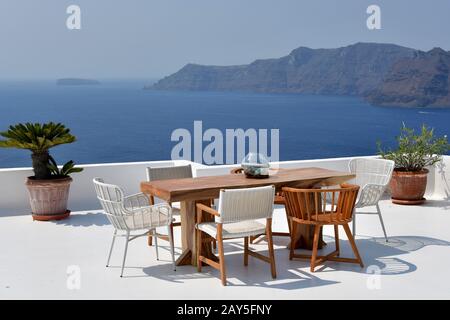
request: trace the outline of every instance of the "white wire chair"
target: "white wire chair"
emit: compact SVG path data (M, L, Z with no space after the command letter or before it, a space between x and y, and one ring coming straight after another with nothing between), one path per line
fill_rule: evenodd
M388 238L385 227L380 208L378 203L386 188L390 181L395 164L394 161L381 159L365 158L353 158L348 164L350 172L357 175L351 182L361 187L359 195L355 207L355 212L352 225L353 235L356 235L356 214L372 214L369 212L357 212L357 209L370 206L375 206L377 211L376 214L378 215L386 241L388 241Z
M200 203L197 204L197 241L196 245L197 255L197 268L200 273L204 263L220 270L222 284L226 286L226 277L224 255L223 240L239 238L244 238L244 265L248 266L248 256L250 255L266 262L270 263L272 277L276 279L276 271L273 244L271 227L274 204L275 186L266 186L264 187L238 189L228 189L220 191L218 210L212 208ZM202 242L210 241L210 238L203 239L203 233L204 233L217 240L219 255L219 263L213 261L201 255ZM249 237L266 234L268 243L269 255L268 257L256 252L249 250ZM215 222L202 222L203 213L207 213L215 217ZM266 224L260 223L258 219L266 219Z
M121 278L123 274L129 242L141 236L145 236L150 233L156 234L156 228L166 226L168 229L168 235L171 249L172 261L174 270L176 269L175 264L173 237L170 227L172 220L172 209L169 205L164 203L150 206L148 197L142 193L126 196L121 188L115 185L104 183L103 179L94 177L93 182L97 196L108 219L115 229L106 265L108 268L116 237L121 236L126 238L125 246L121 269ZM131 235L133 231L146 230L143 234ZM159 259L157 240L155 240L155 244L157 260ZM125 234L118 234L118 231Z

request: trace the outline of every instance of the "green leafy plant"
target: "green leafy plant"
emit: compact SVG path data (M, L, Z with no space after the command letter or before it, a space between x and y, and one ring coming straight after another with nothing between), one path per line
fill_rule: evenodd
M71 173L83 171L81 168L74 168L73 160L66 163L60 171L54 160L49 153L49 149L62 144L67 144L76 141L76 137L71 134L69 129L60 123L49 122L44 124L36 123L32 123L18 124L10 126L8 130L4 132L0 132L0 136L7 138L4 140L0 140L0 147L9 148L27 149L31 151L32 165L36 179L50 179L56 176L66 176Z
M59 169L57 164L55 160L54 160L52 156L49 157L50 162L48 165L48 167L52 175L55 176L64 177L69 176L73 173L77 173L83 171L83 168L75 168L75 163L71 160L67 162Z
M411 171L416 172L421 171L427 166L433 165L441 160L443 154L444 154L450 150L450 146L447 140L447 136L439 137L435 137L433 128L429 129L426 125L422 125L420 133L416 134L414 129L406 127L403 123L400 134L397 138L398 146L397 150L390 150L384 151L381 147L381 143L378 143L379 154L382 158L392 160L395 162L395 169L399 171Z

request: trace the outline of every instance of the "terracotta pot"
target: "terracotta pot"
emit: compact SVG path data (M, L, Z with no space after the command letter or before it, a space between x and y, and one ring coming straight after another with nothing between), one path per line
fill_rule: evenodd
M428 171L427 169L423 169L422 171L418 172L414 172L400 171L394 170L390 184L391 194L392 198L392 202L398 204L415 205L423 203L425 200L424 196L426 188Z
M28 177L26 183L30 197L30 202L33 219L45 221L52 220L60 220L68 217L71 212L67 209L67 205L70 186L72 178L68 177L43 180L37 180L32 177Z

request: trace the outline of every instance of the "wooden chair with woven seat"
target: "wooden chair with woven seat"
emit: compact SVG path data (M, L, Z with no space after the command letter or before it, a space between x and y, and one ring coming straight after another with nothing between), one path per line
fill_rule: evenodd
M176 179L193 178L192 168L190 164L189 165L177 166L151 167L146 167L147 179L148 181L163 180ZM172 208L172 215L175 217L180 216L180 212L181 208L179 203L168 203ZM148 239L148 245L151 246L154 238L156 242L158 237L167 240L168 238L167 236L155 233L157 234L149 234ZM173 227L181 226L181 222L179 221L171 223L170 229L173 236ZM155 204L155 197L151 195L150 198L150 202L152 205ZM213 247L216 248L216 244L214 240Z
M276 192L275 195L274 200L274 204L276 205L280 205L285 206L285 199L282 192ZM285 237L290 237L290 233L291 227L290 228L289 218L286 212L286 214L288 225L289 232L272 232L273 237L274 236ZM265 236L266 235L258 235L250 237L250 243L257 243L262 240ZM240 168L234 168L229 172L232 174L243 174L243 168L239 167ZM282 170L282 168L278 168L278 170Z
M271 228L275 187L273 186L238 189L224 189L220 191L219 205L217 211L212 208L200 203L197 204L196 247L198 259L197 264L198 271L201 272L203 263L207 264L219 270L220 272L222 284L226 286L226 276L223 241L229 239L244 238L244 265L248 266L248 255L264 261L270 263L272 277L276 279L276 270ZM268 247L269 255L265 256L249 249L249 237L255 235L261 234L266 233L268 241ZM218 263L201 255L202 242L211 241L211 238L217 239L218 253ZM215 217L215 222L202 222L203 213L208 213ZM266 224L259 222L260 219L266 219ZM203 234L209 235L203 238Z
M191 178L193 177L191 165L176 166L154 167L146 167L147 179L149 181L159 180L176 179ZM174 203L168 203L172 208L172 215L175 217L180 215L180 208L178 204ZM148 245L151 246L153 237L155 237L156 242L158 237L165 239L167 236L156 234L157 235L149 234L148 239ZM173 227L181 226L181 222L173 222L170 227L173 235ZM151 194L150 199L150 204L155 204L155 198Z
M290 220L292 233L291 239L291 243L295 243L299 239L295 239L297 224L314 225L314 235L312 255L295 254L293 246L290 246L290 252L289 259L298 258L311 260L311 271L312 273L317 265L322 264L326 261L333 261L353 263L357 263L363 268L363 263L357 248L355 241L348 224L352 221L353 213L359 189L359 186L348 184L342 184L341 188L325 189L300 189L285 187L282 189L286 202L286 209ZM323 256L317 256L320 228L326 225L333 225L335 237L335 251ZM338 227L340 224L343 228L352 248L355 258L346 258L340 257L340 253Z

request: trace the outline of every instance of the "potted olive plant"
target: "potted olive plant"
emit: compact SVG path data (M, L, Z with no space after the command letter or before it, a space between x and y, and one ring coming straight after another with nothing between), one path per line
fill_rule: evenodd
M0 132L0 136L7 138L4 140L0 140L0 147L26 149L31 150L32 166L35 175L27 178L26 183L30 197L30 202L33 219L45 221L50 220L60 220L69 216L70 212L67 208L67 204L71 179L70 174L77 172L81 172L83 168L74 168L74 161L69 161L59 169L56 162L49 153L49 149L58 145L75 142L76 137L70 134L70 130L60 123L54 123L50 122L45 124L35 123L18 124L10 127L6 132Z
M450 150L450 146L447 141L447 137L434 137L434 130L422 125L420 133L416 134L414 129L408 128L403 124L401 130L401 134L397 137L398 145L397 149L384 151L379 144L379 153L382 158L395 161L395 167L390 184L392 202L398 204L414 205L423 203L425 200L424 196L426 188L428 171L427 166L431 166L440 161L441 161L441 156Z

